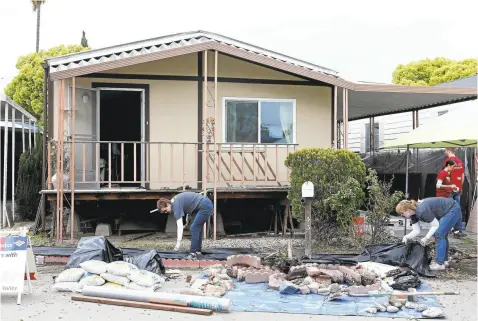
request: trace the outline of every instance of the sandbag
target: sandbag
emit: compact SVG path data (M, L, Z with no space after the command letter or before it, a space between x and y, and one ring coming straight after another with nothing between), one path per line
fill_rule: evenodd
M102 286L107 287L118 288L122 288L123 286L119 284L111 282L107 282Z
M139 285L133 282L131 282L125 285L125 286L127 289L140 291L150 292L154 292L158 290L162 287L162 284L154 284L153 286L147 287Z
M86 271L82 268L70 268L72 269L67 269L61 272L55 279L55 283L72 282L77 282L82 278Z
M104 236L93 236L91 237L85 237L81 238L75 251L70 257L66 266L68 268L75 268L80 267L80 263L90 260L96 260L103 261L107 263L123 260L123 255L121 251L113 246Z
M137 271L133 271L127 276L129 280L130 280L138 285L145 287L150 287L156 284L161 284L165 282L164 278L154 273L144 270L135 270Z
M53 289L60 292L81 292L81 290L79 286L79 282L58 282L60 283L56 283L53 285Z
M108 264L108 263L102 261L96 260L91 260L80 263L80 265L86 272L94 274L98 274L106 273L106 268Z
M131 263L138 267L140 270L144 270L160 275L165 273L165 268L163 264L162 260L159 254L154 250L145 253L132 256L124 256L124 261Z
M127 277L123 276L119 276L108 273L104 273L100 275L102 278L109 282L115 283L124 286L131 282L130 281Z
M98 275L90 275L83 278L79 281L79 288L81 289L85 286L101 286L105 283L105 279Z
M107 272L107 273L112 274L118 276L127 276L134 270L138 270L138 268L134 265L130 263L121 261L115 261L117 262L112 262L108 264L106 268Z

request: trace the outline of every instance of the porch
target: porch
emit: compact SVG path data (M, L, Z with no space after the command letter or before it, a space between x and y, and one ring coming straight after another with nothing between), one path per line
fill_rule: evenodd
M169 193L173 194L183 190L204 191L216 188L221 195L227 192L244 195L245 190L249 194L261 195L276 191L286 191L291 173L284 163L288 155L296 150L297 144L239 144L219 143L213 144L170 142L91 141L64 141L63 158L63 182L62 193L70 193L73 189L77 199L147 199L156 198L158 194ZM58 141L48 141L47 146L47 188L42 192L52 199L58 191L56 160L58 147Z

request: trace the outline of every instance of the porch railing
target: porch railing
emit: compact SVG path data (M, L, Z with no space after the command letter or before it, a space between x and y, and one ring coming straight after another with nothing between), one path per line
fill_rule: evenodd
M98 141L65 141L63 154L64 160L63 169L64 189L70 189L72 182L70 178L70 169L74 162L74 190L124 187L125 186L147 187L151 189L172 188L181 188L185 189L187 185L194 188L203 183L200 166L205 174L207 187L212 187L215 181L218 187L243 186L278 186L287 185L289 181L289 171L284 162L288 154L296 150L296 144L251 144L207 143L203 154L203 143L165 142ZM48 190L55 189L56 177L56 165L57 141L48 141ZM70 159L74 154L74 160Z

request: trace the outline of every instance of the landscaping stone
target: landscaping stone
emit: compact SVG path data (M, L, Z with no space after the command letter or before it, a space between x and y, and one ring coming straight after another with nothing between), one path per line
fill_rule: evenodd
M224 287L208 284L207 284L205 288L204 293L207 295L219 297L223 296L226 292L226 290Z
M418 305L417 303L411 302L407 302L405 305L406 308L411 309L417 309Z
M365 311L368 313L375 314L377 313L377 309L374 307L370 307L372 308L367 308Z
M275 290L279 290L281 285L285 282L286 278L286 275L283 273L276 273L269 276L268 287Z
M387 312L392 313L397 313L399 310L400 309L394 306L388 306L387 308Z
M308 286L304 285L299 288L302 295L306 295L310 293L310 288L309 290Z
M269 282L269 278L271 274L272 275L276 273L275 271L269 270L270 271L264 270L260 270L258 271L251 271L245 274L245 282L248 283L265 283Z
M208 279L196 279L192 285L191 286L192 289L197 289L201 290L208 282Z
M415 309L416 311L421 312L422 312L428 309L428 307L426 305L422 304L418 304L416 308Z
M422 316L430 318L441 318L445 316L443 312L440 308L434 307L433 307L422 312Z
M342 266L340 266L339 269L343 274L344 276L344 280L350 285L362 285L361 275L355 271L349 268Z
M319 268L315 266L309 266L311 267L306 267L306 271L308 275L308 276L313 277L321 274Z
M284 283L280 286L279 290L281 294L287 294L285 295L291 294L295 294L299 292L299 288L295 285L289 282L285 283Z
M377 303L376 302L375 307L376 309L381 312L385 312L387 311L387 307L381 304Z
M322 269L320 269L320 272L325 275L327 275L331 277L331 281L332 283L336 283L343 284L344 282L344 276L342 272L338 270Z
M309 289L311 293L318 293L318 288L319 290L320 286L318 283L314 282L307 285L307 286Z
M253 267L258 269L261 268L261 260L259 257L251 255L232 255L227 258L227 264L226 262L227 267L232 267L235 265L239 265Z

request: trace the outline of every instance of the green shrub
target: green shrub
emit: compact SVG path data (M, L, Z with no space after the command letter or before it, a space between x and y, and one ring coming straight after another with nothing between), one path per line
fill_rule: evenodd
M40 194L42 183L42 156L43 149L41 135L38 135L35 147L31 150L26 150L20 157L18 174L16 186L16 203L19 207L19 212L21 217L26 219L33 220L36 214L40 199Z
M365 166L358 156L348 150L339 150L312 148L302 150L289 154L285 162L286 166L291 170L290 182L291 186L288 197L291 201L294 217L300 221L304 218L304 209L300 201L302 197L301 189L304 182L311 181L314 185L315 194L312 203L312 212L313 236L314 240L331 244L338 243L343 235L350 236L352 220L357 214L358 209L363 205L366 173Z
M404 198L403 192L399 191L392 192L393 179L388 182L379 180L376 171L373 169L369 169L367 177L367 201L365 202L366 212L366 220L368 227L368 234L370 238L366 240L368 244L376 244L389 241L390 237L388 226L390 214L394 209L398 202Z

